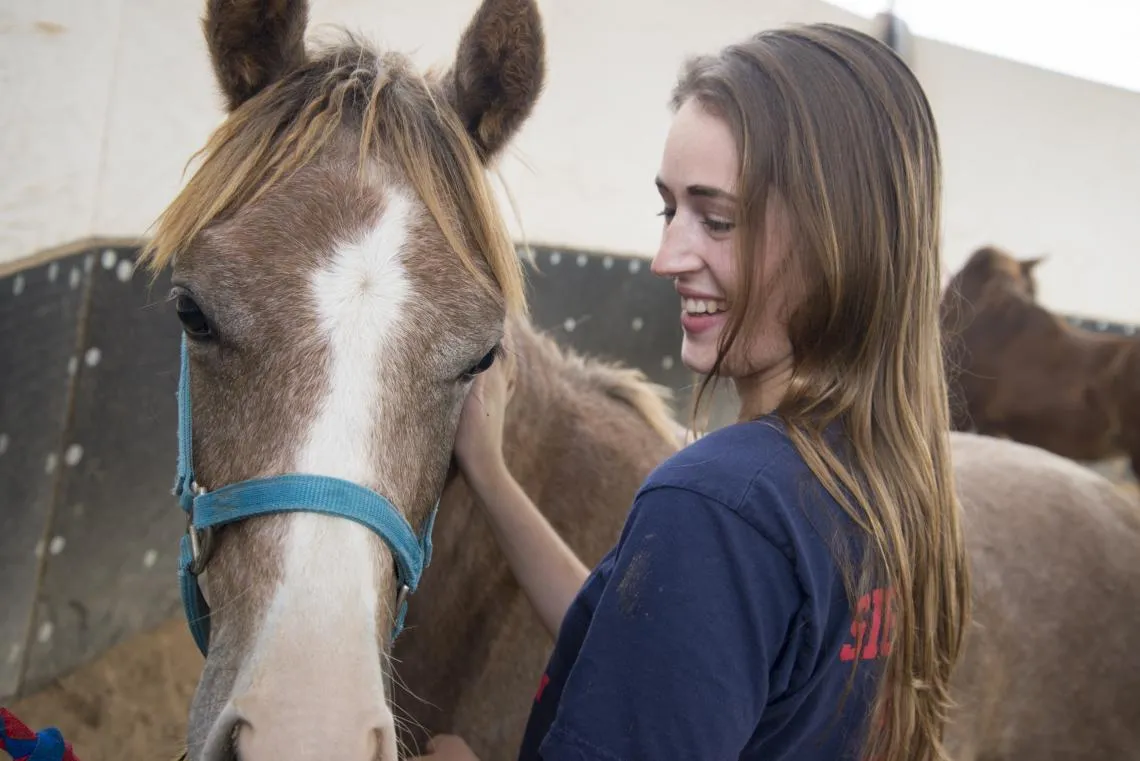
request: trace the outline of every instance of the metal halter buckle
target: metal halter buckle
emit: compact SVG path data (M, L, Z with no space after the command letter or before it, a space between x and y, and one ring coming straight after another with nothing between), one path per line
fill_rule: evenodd
M213 544L213 527L207 527L200 530L195 528L193 524L193 514L191 513L187 520L187 533L190 539L191 553L191 561L188 568L189 572L195 576L200 575L204 570L212 552ZM194 482L189 486L195 494L200 496L206 493L206 489Z
M397 594L396 603L396 610L399 611L405 603L410 592L410 587L406 584L401 584Z

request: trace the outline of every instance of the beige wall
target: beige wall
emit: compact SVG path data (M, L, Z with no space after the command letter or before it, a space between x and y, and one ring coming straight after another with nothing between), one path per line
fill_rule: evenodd
M0 0L0 215L0 265L83 237L142 235L180 185L184 164L221 118L198 23L200 0ZM1129 286L1140 279L1138 190L1140 94L1108 88L918 38L912 62L928 89L942 130L946 162L945 235L948 266L957 267L973 246L992 241L1027 252L1049 251L1053 259L1040 272L1043 299L1055 308L1099 318L1140 322L1140 310ZM709 50L756 29L792 21L831 20L868 29L870 22L816 0L727 0L699 5L688 0L544 0L551 72L545 97L501 168L526 234L532 242L651 256L659 232L657 197L652 182L668 120L665 104L676 70L687 53ZM386 44L413 51L421 64L445 63L477 0L314 0L311 16L317 25L345 25Z
M974 247L991 241L1029 254L1048 253L1050 260L1037 270L1041 299L1052 308L1098 318L1140 323L1140 304L1135 285L1140 279L1140 118L1140 93L1108 87L927 40L916 40L913 64L934 106L943 142L945 181L944 210L945 249L949 265L956 268Z

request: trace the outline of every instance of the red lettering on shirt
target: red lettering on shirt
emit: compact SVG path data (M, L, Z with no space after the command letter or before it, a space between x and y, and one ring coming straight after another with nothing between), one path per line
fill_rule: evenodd
M544 691L550 680L548 675L544 673L541 678L540 683L535 696L535 702L540 702Z
M872 660L890 653L890 640L893 630L895 618L893 607L893 589L875 589L859 598L851 627L851 639L841 647L840 660L845 662L854 661L858 653L859 660ZM868 624L866 617L870 613L870 633L867 632Z

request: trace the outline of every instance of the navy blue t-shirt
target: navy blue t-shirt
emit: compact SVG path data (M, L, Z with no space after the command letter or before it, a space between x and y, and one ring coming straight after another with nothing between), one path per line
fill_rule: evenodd
M822 761L855 758L871 699L875 664L890 617L884 612L882 592L872 592L851 609L832 550L837 546L859 549L853 525L801 459L776 417L720 428L661 463L640 489L618 542L591 574L568 611L536 695L519 757L520 761L725 761L743 759ZM856 656L862 663L847 693Z

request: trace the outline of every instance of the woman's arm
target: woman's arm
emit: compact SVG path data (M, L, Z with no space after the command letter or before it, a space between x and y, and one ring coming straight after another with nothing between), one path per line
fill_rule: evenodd
M500 472L485 474L478 483L472 485L483 507L497 541L513 572L542 622L552 637L556 637L566 612L588 575L588 569L561 538L505 467Z
M521 587L552 637L556 637L567 609L588 575L588 570L561 538L509 472L502 453L502 434L506 397L506 378L502 369L496 365L478 377L465 404L456 438L455 454L464 476L472 488L490 523L497 541Z

